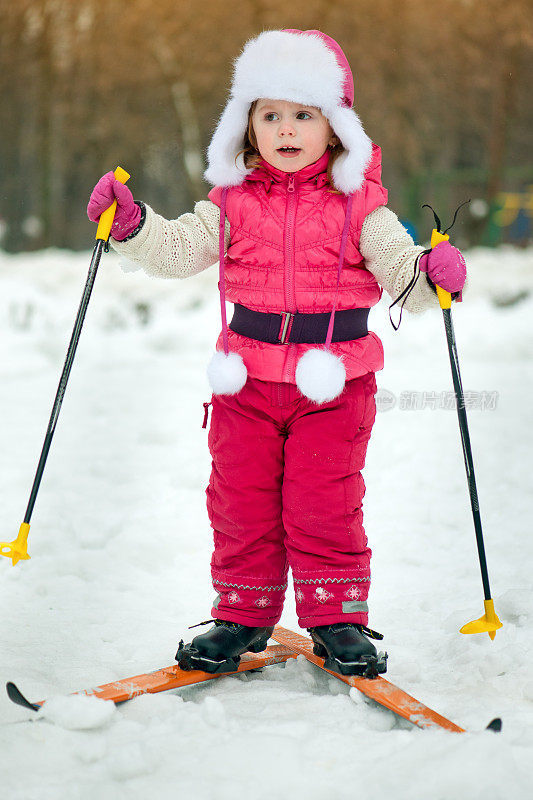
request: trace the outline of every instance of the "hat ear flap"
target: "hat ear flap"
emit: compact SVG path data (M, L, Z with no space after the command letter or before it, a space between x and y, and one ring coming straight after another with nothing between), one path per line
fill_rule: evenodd
M359 190L363 183L366 169L372 159L372 142L365 132L359 118L353 109L338 107L328 110L326 115L334 132L341 142L345 151L335 160L332 170L332 177L335 188L347 195Z
M248 126L248 113L250 104L240 99L230 98L221 116L208 149L208 167L204 174L205 179L213 185L226 186L236 186L241 184L247 174L252 171L245 168L242 154L235 159L236 154L243 148L244 134Z

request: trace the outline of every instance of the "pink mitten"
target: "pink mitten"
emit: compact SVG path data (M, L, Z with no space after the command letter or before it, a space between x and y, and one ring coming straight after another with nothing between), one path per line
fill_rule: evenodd
M134 201L133 196L129 188L115 178L113 172L109 171L101 178L92 191L87 208L88 217L93 222L98 222L101 214L117 199L117 206L111 231L111 237L120 242L136 229L141 219L141 209Z
M420 270L426 272L431 281L446 291L452 293L461 292L466 280L466 267L465 260L460 250L451 245L448 241L442 241L433 248L430 253L421 257L419 263Z

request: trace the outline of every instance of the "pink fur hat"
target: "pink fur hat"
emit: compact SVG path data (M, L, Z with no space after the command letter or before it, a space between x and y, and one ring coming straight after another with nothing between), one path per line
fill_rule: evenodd
M354 95L353 75L345 55L336 40L317 30L303 31L289 29L278 31L266 31L247 42L240 56L236 59L230 97L220 119L208 149L208 167L205 173L205 179L214 185L239 186L250 171L245 167L242 156L236 157L242 148L248 121L248 114L251 103L261 97L301 103L319 108L344 146L344 152L335 160L332 175L335 188L348 195L360 189L364 179L364 173L372 155L372 144L352 106Z

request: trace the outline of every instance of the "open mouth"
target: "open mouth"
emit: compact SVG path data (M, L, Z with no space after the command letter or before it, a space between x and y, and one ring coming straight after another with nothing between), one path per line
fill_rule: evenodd
M284 157L294 157L301 152L301 148L298 148L290 146L284 146L277 149L277 152Z

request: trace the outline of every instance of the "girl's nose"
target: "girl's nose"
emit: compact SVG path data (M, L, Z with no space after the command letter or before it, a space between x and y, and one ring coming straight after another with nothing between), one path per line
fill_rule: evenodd
M278 130L279 135L293 135L296 133L294 125L292 124L290 120L281 120Z

